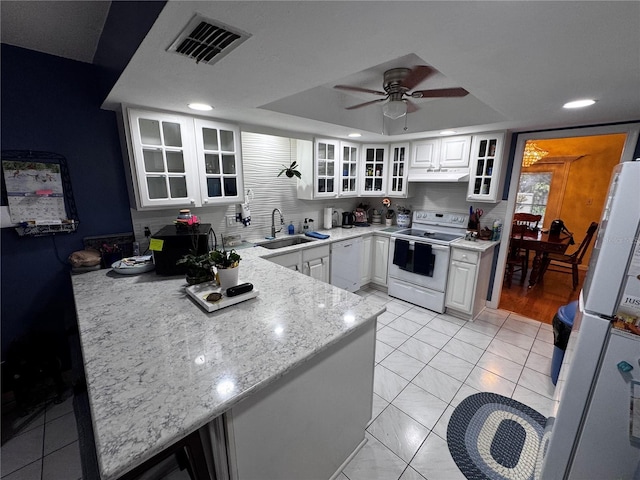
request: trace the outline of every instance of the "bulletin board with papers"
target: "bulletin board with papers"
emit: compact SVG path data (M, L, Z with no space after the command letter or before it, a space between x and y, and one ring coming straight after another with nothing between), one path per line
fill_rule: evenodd
M3 185L11 223L20 235L34 236L75 232L79 222L71 188L71 184L65 156L49 152L23 151L2 151L2 159Z

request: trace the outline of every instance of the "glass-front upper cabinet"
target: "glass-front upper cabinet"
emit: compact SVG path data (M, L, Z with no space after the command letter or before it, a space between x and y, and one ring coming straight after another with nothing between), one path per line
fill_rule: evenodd
M401 144L392 144L390 147L390 159L389 183L387 191L388 195L392 196L407 197L407 183L409 146L408 142Z
M498 199L500 184L503 155L504 133L495 133L474 136L472 144L470 162L470 175L468 192L467 196L467 200L496 203Z
M240 137L239 130L236 126L203 119L195 119L195 134L201 203L205 205L231 203L244 203L244 196L242 166L240 150Z
M315 144L315 164L314 197L333 197L337 196L336 179L336 174L339 150L339 141L333 140L316 139Z
M360 195L367 196L378 196L386 194L387 178L387 159L388 145L363 145L362 148L361 176L362 180L361 185Z
M193 127L189 118L176 115L128 109L128 116L130 131L130 143L133 158L132 165L135 171L134 188L138 205L145 208L191 205L196 205L199 193L192 159L194 155Z
M358 196L358 165L359 145L346 142L341 142L341 168L339 173L340 175L340 196Z

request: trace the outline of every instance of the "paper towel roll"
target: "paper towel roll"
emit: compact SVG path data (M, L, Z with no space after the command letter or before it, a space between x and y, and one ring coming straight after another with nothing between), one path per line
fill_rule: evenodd
M333 208L329 207L325 208L324 209L324 229L331 229L332 227Z

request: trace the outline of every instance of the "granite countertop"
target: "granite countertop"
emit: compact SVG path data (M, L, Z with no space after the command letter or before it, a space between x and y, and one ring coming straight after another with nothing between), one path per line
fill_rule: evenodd
M274 252L263 248L241 249L240 282L251 282L259 293L259 297L207 314L186 294L184 276L164 277L151 272L138 275L121 275L111 270L103 270L72 276L72 280L93 423L97 457L103 480L116 478L212 420L246 397L260 390L378 316L385 310L382 302L364 298L297 273L258 257L264 252ZM359 227L354 232L372 230Z

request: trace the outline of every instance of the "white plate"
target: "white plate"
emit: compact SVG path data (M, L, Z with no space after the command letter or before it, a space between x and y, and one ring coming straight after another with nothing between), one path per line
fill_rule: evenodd
M192 285L186 288L186 292L204 309L209 312L215 311L256 297L259 292L255 289L249 292L228 298L223 291L223 297L218 301L214 303L206 301L205 297L211 293L217 292L221 291L220 287L214 282L206 282L195 285ZM240 284L245 282L239 282Z
M156 267L149 256L139 256L137 257L130 257L114 262L111 266L114 271L120 274L127 275L134 275L147 272L152 270ZM124 263L128 260L138 262L131 265Z

